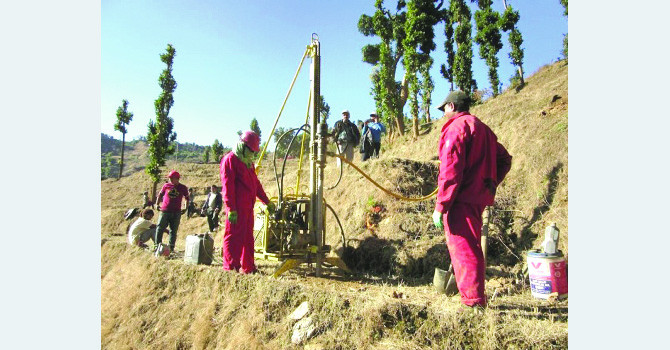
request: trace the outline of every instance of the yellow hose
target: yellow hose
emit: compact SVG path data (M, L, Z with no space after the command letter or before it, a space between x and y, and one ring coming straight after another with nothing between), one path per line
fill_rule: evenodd
M336 157L340 159L348 164L364 176L368 180L381 190L387 194L397 199L401 200L414 202L421 201L429 199L437 194L439 188L437 188L430 194L426 196L416 198L406 197L392 192L382 186L375 181L371 178L359 168L351 162L342 156L336 154L331 152L325 153L330 156Z

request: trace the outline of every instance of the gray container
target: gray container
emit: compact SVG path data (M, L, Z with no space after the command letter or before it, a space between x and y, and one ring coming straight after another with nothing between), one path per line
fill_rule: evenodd
M204 234L190 235L186 237L186 245L184 257L184 261L189 264L200 264L211 265L213 259L214 243L213 238L207 233Z
M443 293L449 296L459 293L453 272L453 268L450 266L449 270L446 271L436 267L433 280L433 284L436 291L441 294Z

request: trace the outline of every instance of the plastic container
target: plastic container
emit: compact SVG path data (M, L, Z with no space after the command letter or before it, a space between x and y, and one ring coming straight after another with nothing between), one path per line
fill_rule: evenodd
M214 243L213 239L209 234L205 233L206 234L191 235L187 236L185 244L186 244L184 258L184 262L191 264L203 264L208 265L212 264Z
M527 262L532 296L539 299L548 299L552 294L561 299L567 298L568 294L568 286L566 262L561 251L554 254L550 254L542 253L538 250L530 250L527 254Z

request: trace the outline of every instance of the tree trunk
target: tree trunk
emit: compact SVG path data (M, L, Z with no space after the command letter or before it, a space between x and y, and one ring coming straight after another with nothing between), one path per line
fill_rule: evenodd
M160 204L156 203L156 194L158 182L154 182L153 185L152 190L152 194L151 199L152 197L152 202L158 206Z
M521 86L525 85L524 79L523 76L523 71L521 66L519 66L517 67L520 79Z
M122 176L123 166L124 157L125 139L125 133L123 133L122 142L122 151L121 156L119 173L117 179L118 180Z
M409 95L408 88L408 84L407 73L405 73L402 80L400 93L399 100L399 105L396 111L395 110L396 115L395 117L398 135L403 136L405 129L404 120L404 116L402 112L405 104L406 104Z
M419 133L419 120L418 115L413 117L413 132L414 140L418 139Z

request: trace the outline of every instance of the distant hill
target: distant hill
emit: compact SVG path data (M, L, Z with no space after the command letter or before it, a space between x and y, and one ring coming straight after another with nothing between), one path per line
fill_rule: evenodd
M104 133L101 133L101 174L102 179L114 177L118 174L122 145L122 141ZM148 153L148 145L144 136L134 140L126 141L124 155L124 176L144 169L149 160ZM176 155L170 156L170 160L186 163L204 163L203 158L205 147L194 143L178 143Z

